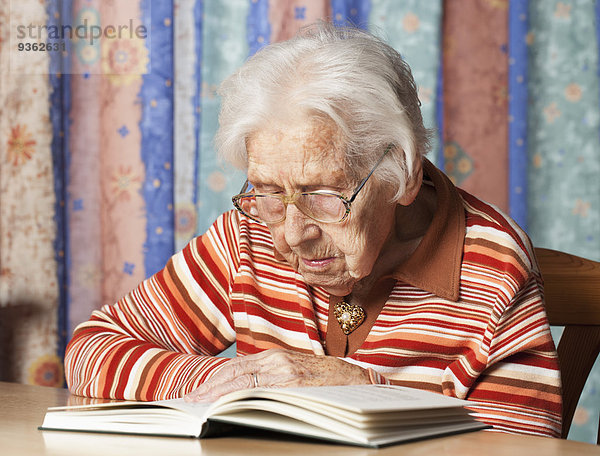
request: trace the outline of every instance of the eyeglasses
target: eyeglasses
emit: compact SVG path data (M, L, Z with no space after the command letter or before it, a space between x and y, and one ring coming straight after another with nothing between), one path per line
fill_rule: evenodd
M240 212L255 221L269 223L278 223L286 219L287 204L294 204L303 214L316 221L324 223L340 223L346 219L351 210L351 206L355 199L375 170L392 147L390 143L381 157L368 174L358 185L350 198L336 192L325 190L318 190L310 192L301 192L288 195L277 193L256 193L253 188L249 191L250 184L247 179L239 194L232 198L233 205Z

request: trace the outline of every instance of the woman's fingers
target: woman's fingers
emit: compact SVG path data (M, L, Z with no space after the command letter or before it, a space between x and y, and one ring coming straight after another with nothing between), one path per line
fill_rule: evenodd
M253 388L257 386L265 387L312 386L370 383L368 372L362 368L334 357L306 354L280 349L272 349L257 354L235 358L229 361L207 381L185 397L188 401L212 401L225 394L242 389Z
M253 373L261 372L263 363L261 359L265 357L264 352L250 356L233 358L225 364L206 382L201 385L195 390L185 396L184 399L191 401L211 401L227 393L243 389L253 388L255 385Z
M210 382L205 383L201 387L185 396L184 399L191 402L202 401L213 401L224 395L236 391L255 387L252 374L245 374L226 382Z

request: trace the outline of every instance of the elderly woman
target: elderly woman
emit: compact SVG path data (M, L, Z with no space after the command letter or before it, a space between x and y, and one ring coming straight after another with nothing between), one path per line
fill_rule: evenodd
M365 32L320 23L289 41L265 47L221 85L223 99L216 142L221 156L248 171L243 191L232 199L236 209L221 215L204 235L194 239L161 270L115 304L104 307L76 329L66 355L66 376L72 393L88 396L145 400L185 396L190 400L207 400L235 390L256 387L388 383L415 387L475 401L472 409L497 430L556 436L560 433L561 400L557 359L543 306L541 280L529 240L516 224L495 208L454 187L447 177L423 157L428 149L428 132L423 126L416 89L409 67L395 50ZM229 360L215 355L237 342L237 357Z

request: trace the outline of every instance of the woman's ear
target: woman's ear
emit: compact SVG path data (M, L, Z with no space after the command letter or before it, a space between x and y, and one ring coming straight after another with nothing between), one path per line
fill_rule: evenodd
M423 175L422 160L418 158L414 165L414 170L411 179L407 183L405 191L402 197L400 198L399 203L404 206L409 206L414 201L418 194L422 185Z

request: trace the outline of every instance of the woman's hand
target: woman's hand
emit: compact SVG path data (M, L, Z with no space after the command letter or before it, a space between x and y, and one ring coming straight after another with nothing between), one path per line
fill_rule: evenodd
M238 390L253 388L257 386L266 387L314 386L331 385L362 384L370 384L368 371L360 367L331 356L321 356L280 349L271 349L252 355L233 358L206 382L185 396L186 401L212 401L223 395Z

